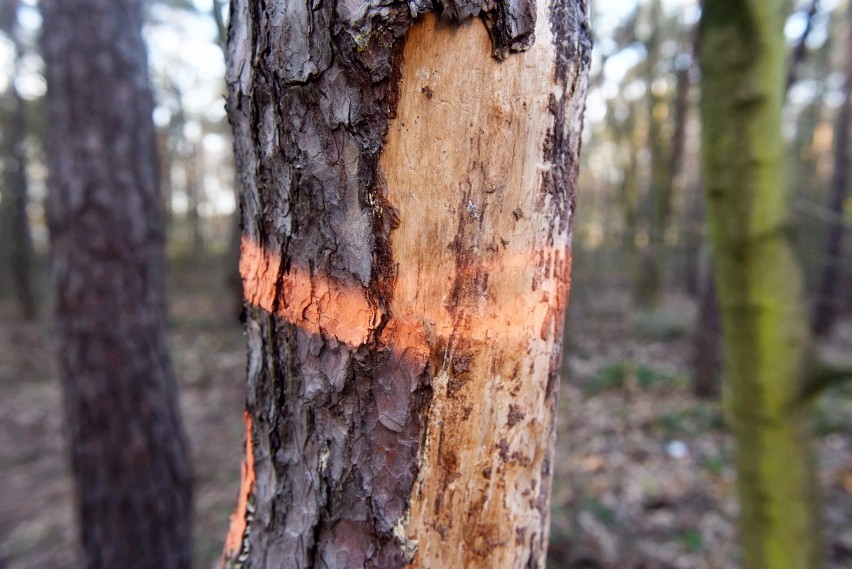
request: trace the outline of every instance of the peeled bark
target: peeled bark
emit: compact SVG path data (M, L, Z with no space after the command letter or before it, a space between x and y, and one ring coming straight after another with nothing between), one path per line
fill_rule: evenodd
M48 202L56 296L60 361L73 471L76 480L80 527L87 567L182 568L190 566L190 480L187 451L179 419L175 382L166 344L165 323L164 253L154 129L144 44L141 36L142 12L139 0L43 0L43 48L48 86L47 104L50 134L47 156L50 170Z
M228 59L229 111L234 129L243 221L241 269L246 300L249 353L247 412L248 438L242 489L223 558L229 567L542 567L546 550L553 428L564 311L569 283L571 225L590 43L584 4L573 0L533 3L445 3L440 22L427 2L316 6L247 0L233 3Z
M784 185L786 163L780 125L785 79L784 0L752 0L745 2L706 0L702 13L701 34L703 159L717 289L725 343L725 374L729 385L727 401L737 448L737 482L740 505L740 533L744 569L808 569L821 566L820 520L810 405L802 395L810 342L803 292L803 278L790 240L790 188Z

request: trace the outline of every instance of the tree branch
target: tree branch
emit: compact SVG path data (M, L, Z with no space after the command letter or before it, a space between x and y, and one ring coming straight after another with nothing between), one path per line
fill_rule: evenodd
M800 398L803 401L816 397L828 389L837 385L847 380L852 380L852 360L829 361L823 357L813 356L807 368Z

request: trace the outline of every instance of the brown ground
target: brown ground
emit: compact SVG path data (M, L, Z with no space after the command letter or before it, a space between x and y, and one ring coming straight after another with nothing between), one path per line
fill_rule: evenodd
M687 299L669 297L665 309L653 317L633 317L625 293L606 287L592 297L577 289L570 311L569 348L561 394L550 566L556 568L736 568L732 447L719 403L698 401L690 395L687 375L692 306ZM78 567L72 508L72 490L66 463L63 420L49 320L26 324L15 318L12 305L0 303L0 569ZM171 289L172 347L181 387L181 402L192 445L195 474L197 568L207 569L217 559L236 497L243 428L244 342L217 262L203 267L176 269ZM830 569L852 568L852 385L823 395L817 420L826 517L826 544ZM852 347L852 321L846 321L833 341Z

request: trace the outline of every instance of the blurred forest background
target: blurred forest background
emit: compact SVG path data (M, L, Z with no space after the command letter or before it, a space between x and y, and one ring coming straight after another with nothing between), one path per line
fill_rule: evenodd
M603 0L592 3L595 48L588 101L574 242L574 267L560 406L549 567L725 568L737 566L733 446L721 400L722 346L708 251L699 156L698 71L694 56L699 8L694 0ZM218 557L238 488L245 372L245 344L239 319L234 179L229 125L225 118L222 45L227 8L221 0L149 0L145 33L157 105L155 110L168 241L171 344L180 384L180 400L191 443L195 478L195 550L198 567L210 567ZM66 460L60 387L54 362L47 233L44 206L46 172L43 63L38 48L41 20L36 0L2 0L0 19L0 162L2 169L0 227L0 568L75 567L78 562L71 479ZM852 8L840 0L792 1L785 31L790 54L788 88L784 119L797 248L806 276L814 329L823 352L852 353L852 194L848 191L852 26ZM852 568L852 384L827 389L818 402L817 428L828 568Z

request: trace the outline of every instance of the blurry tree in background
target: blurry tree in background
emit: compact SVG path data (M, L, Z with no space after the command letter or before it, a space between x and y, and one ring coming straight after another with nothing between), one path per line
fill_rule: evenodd
M720 333L714 328L712 270L708 262L697 143L700 126L688 84L697 80L691 49L698 10L695 2L682 2L680 8L649 1L640 1L617 21L610 20L609 9L597 8L598 48L593 65L586 138L581 177L583 185L595 189L580 205L584 214L578 217L580 287L576 292L582 295L584 277L598 279L617 270L630 277L634 295L625 325L631 334L683 334L683 325L671 317L671 301L686 302L679 295L698 296L699 321L707 325L695 327L694 374L697 392L712 394L721 370L713 353L721 353ZM846 3L802 1L795 2L784 31L797 64L789 67L790 98L785 108L785 134L795 159L784 164L795 195L794 206L803 214L794 220L798 235L794 246L806 265L806 285L812 304L831 302L833 315L848 313L852 303L848 240L828 238L829 228L835 236L850 224L847 208L828 213L833 204L827 193L831 168L831 124L835 121L841 88L837 73L845 63L844 44L833 39L846 36L844 18L837 16ZM821 273L837 275L837 287L830 291L818 283ZM836 254L824 249L827 241L837 244ZM659 281L664 302L660 306L655 281ZM662 14L649 30L650 14ZM596 252L592 257L581 254L585 250Z
M146 40L151 46L151 69L157 104L154 115L164 159L162 170L164 206L168 214L167 234L170 254L180 263L186 264L221 255L231 247L231 230L235 207L233 158L229 130L223 109L224 89L224 60L213 12L198 9L193 2L186 0L147 0Z
M64 388L73 470L76 479L80 529L88 567L180 568L190 566L190 476L187 451L177 405L175 380L166 344L164 243L160 213L159 179L145 48L141 35L142 9L140 0L42 0L43 46L48 86L47 109L50 128L48 153L50 171L48 204L56 294L61 374Z
M27 158L26 148L27 126L26 120L27 104L21 96L16 85L17 74L24 49L19 37L17 22L18 0L3 0L0 4L0 29L11 41L13 48L13 63L8 84L4 93L0 94L0 157L2 161L2 200L0 204L0 273L8 275L24 318L31 319L36 315L36 302L33 275L34 254L27 211L28 199Z
M785 149L781 133L786 71L783 0L757 0L733 3L727 0L706 0L702 9L700 57L702 72L703 159L719 304L725 340L725 371L729 392L728 402L737 449L737 479L740 510L739 532L745 569L809 569L821 566L822 549L811 401L803 396L811 349L802 270L795 257L791 235L791 190L785 183Z
M852 2L848 3L846 25L845 64L843 82L843 100L835 120L834 133L833 174L831 182L829 205L826 209L829 220L829 226L823 251L824 257L830 261L823 268L816 291L813 330L816 335L821 336L828 334L837 318L839 305L841 269L838 262L842 257L842 247L844 231L843 207L846 197L849 193L849 171L850 167L849 152L850 127L852 123Z

